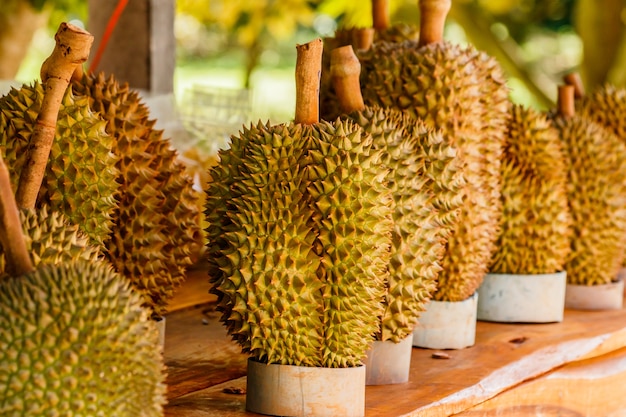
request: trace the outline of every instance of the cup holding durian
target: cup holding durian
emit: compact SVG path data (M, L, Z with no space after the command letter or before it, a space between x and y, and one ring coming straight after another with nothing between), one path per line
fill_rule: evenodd
M559 322L563 320L565 299L566 280L565 263L570 250L571 232L571 220L566 189L567 175L564 155L559 134L545 114L530 108L514 105L511 109L512 116L508 124L505 149L502 164L502 221L490 269L479 288L478 309L478 320L501 322L525 322L534 323Z
M617 130L611 130L599 124L583 110L576 111L574 101L574 86L559 86L559 108L553 115L553 123L559 132L565 153L568 179L567 192L572 221L573 235L571 241L571 250L565 265L567 273L566 308L590 310L621 309L623 301L623 281L618 280L618 274L624 261L626 242L626 185L623 180L626 175L626 142L615 134Z
M340 119L354 121L373 137L374 148L382 151L382 163L388 168L387 182L393 194L393 220L391 256L381 325L366 359L366 381L368 385L408 382L412 345L412 333L420 315L434 293L447 238L454 224L463 201L464 182L460 161L454 149L440 132L428 127L422 122L396 109L364 105L359 81L360 63L351 46L344 46L332 50L330 70L341 110L345 113Z
M212 179L207 188L206 218L212 293L218 294L218 308L222 313L221 320L234 340L249 354L246 407L250 411L276 415L311 415L347 415L364 415L365 369L362 363L374 335L380 330L391 245L393 195L386 183L387 169L381 163L381 152L374 148L372 136L350 120L319 121L319 79L321 68L322 40L318 39L297 47L295 122L280 125L254 124L231 138L231 147L219 152L220 162L209 172ZM298 375L306 375L306 390L299 382Z
M162 416L165 392L162 357L156 347L157 332L140 298L118 274L98 256L98 248L88 247L88 237L66 223L63 215L56 212L37 211L34 207L46 166L61 101L74 69L87 59L93 38L89 33L70 24L62 23L55 37L57 44L41 70L46 92L41 110L37 116L32 149L18 182L15 199L8 170L0 154L0 240L3 258L0 283L0 384L3 394L0 398L0 415L66 415ZM22 218L28 220L21 224L19 206L22 210Z

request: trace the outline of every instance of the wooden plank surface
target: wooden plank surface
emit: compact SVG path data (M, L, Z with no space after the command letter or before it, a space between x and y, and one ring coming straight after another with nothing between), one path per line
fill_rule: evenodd
M601 312L566 311L564 322L551 324L503 324L478 322L476 345L468 349L447 351L451 359L432 359L432 350L413 348L409 383L385 386L371 386L366 388L366 416L446 416L465 411L510 390L526 381L533 380L573 362L601 357L626 346L626 310ZM166 407L166 416L193 417L208 417L253 416L257 414L245 412L245 388L246 356L241 354L238 345L230 340L224 328L218 321L219 315L214 310L214 304L208 303L198 307L174 311L167 316L165 358L168 369L169 403ZM618 372L616 378L626 387L625 376ZM474 408L472 412L479 413L486 411ZM589 398L599 402L602 398Z
M605 355L569 364L548 374L522 384L501 394L458 415L460 417L493 417L500 416L519 417L532 416L555 417L598 416L626 416L626 347Z

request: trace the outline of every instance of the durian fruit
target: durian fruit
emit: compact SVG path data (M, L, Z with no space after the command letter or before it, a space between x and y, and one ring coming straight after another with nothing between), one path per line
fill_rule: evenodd
M149 318L149 311L141 307L141 298L130 288L128 283L103 262L87 262L82 259L53 266L49 265L20 276L0 279L0 384L3 394L0 398L0 416L33 416L56 415L71 416L100 415L124 417L162 416L165 391L162 357L157 348L158 333L154 324Z
M554 126L558 129L563 145L568 172L567 191L572 220L573 236L571 242L571 250L566 263L567 280L569 284L586 285L606 284L615 280L625 256L626 232L626 172L626 146L623 141L605 128L576 113L574 109L574 87L562 85L559 89L559 102L558 111L553 116Z
M342 46L352 46L362 64L362 73L361 78L365 78L371 66L369 61L371 57L368 52L374 43L394 44L409 40L418 41L420 29L413 25L404 23L396 23L392 25L390 21L388 0L372 0L372 27L345 27L337 29L333 37L324 38L324 49L320 93L321 108L320 112L322 119L333 120L342 114L330 74L330 52Z
M536 110L515 104L511 109L512 115L508 125L504 155L501 167L502 171L502 202L503 212L501 228L489 272L504 274L549 274L563 271L570 250L571 224L566 186L567 182L567 172L562 144L558 133L546 115Z
M406 41L419 41L420 28L415 25L401 22L393 24L390 23L389 6L389 0L372 0L372 15L373 27L375 31L374 42L385 42L398 43Z
M70 224L65 215L57 211L52 211L46 206L36 209L20 209L20 222L22 226L27 250L35 267L41 265L53 265L78 259L82 259L89 262L95 262L102 259L100 247L90 244L88 237L75 225ZM0 276L6 273L6 265L2 248L0 246Z
M106 78L102 73L85 75L71 84L75 95L87 98L91 107L106 121L106 130L113 138L113 153L118 156L117 167L119 174L116 181L119 191L117 208L113 214L113 230L104 244L107 256L118 272L129 279L135 288L143 294L146 305L152 309L155 316L163 315L174 292L184 280L186 269L190 266L203 243L201 224L200 190L195 190L192 178L188 175L185 167L177 158L177 152L172 148L168 139L163 138L162 131L154 129L155 120L149 120L149 109L141 100L137 92L131 90L127 84L120 86L113 76Z
M467 183L465 201L455 229L448 240L447 249L442 262L443 270L439 276L438 289L433 298L439 301L463 301L476 291L488 269L491 257L494 251L501 217L501 182L500 163L504 146L504 137L510 108L509 93L502 70L494 59L471 47L461 47L442 40L443 28L450 5L450 0L421 0L420 4L421 16L421 30L419 43L409 41L397 44L375 43L369 53L373 68L369 70L363 86L365 104L401 109L424 121L430 128L440 128L463 160L464 175Z
M576 111L581 117L585 117L606 128L617 136L626 143L626 121L623 115L626 105L626 88L615 86L611 84L605 84L595 89L587 95L578 74L572 73L564 77L566 84L574 86L574 92L576 100Z
M365 106L362 99L359 80L360 64L351 46L336 48L332 53L331 73L342 110L347 113L341 118L354 121L373 137L374 148L382 151L382 163L389 169L388 184L393 194L394 203L391 257L388 267L389 279L386 286L385 311L381 319L381 331L377 336L377 340L399 342L411 334L418 319L435 290L447 239L463 202L462 197L465 184L456 152L443 137L442 133L428 127L422 122L395 109Z
M208 252L212 259L211 291L218 295L218 308L229 333L252 357L262 362L321 367L349 367L359 365L379 327L389 255L392 223L392 196L385 184L386 169L380 165L380 153L372 150L372 137L351 121L318 122L319 75L323 42L319 39L297 47L296 80L297 104L295 122L277 125L265 124L252 125L231 138L231 147L219 152L220 161L211 171L212 180L207 187Z
M112 214L116 206L115 198L118 186L116 180L118 173L115 165L118 158L112 153L113 138L106 134L104 127L104 121L92 113L86 98L74 96L69 88L63 98L58 116L56 133L52 145L46 171L36 205L37 209L46 204L51 210L63 212L70 222L79 226L90 238L93 243L101 245L108 239L112 224ZM44 91L42 83L36 81L29 85L25 84L19 89L13 89L0 99L0 146L4 151L4 156L11 173L13 190L17 190L17 182L23 169L36 125L36 120L41 108L44 97Z
M149 312L142 308L140 298L119 275L115 274L110 265L76 253L76 246L81 244L72 230L45 230L48 224L41 220L42 227L26 228L34 239L45 238L45 242L32 243L31 248L41 248L33 257L42 262L62 262L34 268L19 217L18 202L26 209L33 207L43 178L60 103L75 67L87 59L93 37L87 32L70 24L62 23L57 33L57 46L42 68L46 96L37 120L37 127L33 140L37 147L30 152L19 180L15 199L8 170L0 154L0 244L4 253L7 273L0 278L0 416L75 416L96 415L119 416L161 416L164 401L163 366L155 324L149 320Z

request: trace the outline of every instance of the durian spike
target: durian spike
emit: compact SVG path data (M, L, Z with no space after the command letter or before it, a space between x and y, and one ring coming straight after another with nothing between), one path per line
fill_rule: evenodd
M361 69L361 65L351 45L341 47L335 48L331 53L331 58L330 71L333 83L340 105L341 110L345 113L350 113L354 111L362 111L365 107L361 91L359 78Z
M320 81L322 64L323 43L321 37L308 43L296 46L297 52L297 57L295 70L296 88L296 98L295 123L311 125L319 122Z
M388 29L390 25L389 12L389 0L372 0L372 12L373 28L377 31L382 31Z
M19 210L15 201L8 170L0 153L0 240L6 261L6 270L10 276L20 276L34 270L27 248L23 232L19 215Z
M356 28L351 31L352 33L352 44L357 50L364 51L368 51L371 47L373 43L374 39L375 31L373 28Z
M559 116L565 118L569 118L575 116L575 99L574 97L575 87L571 85L562 85L558 87L558 94L557 109Z
M37 197L44 175L55 133L58 114L61 103L76 67L87 60L93 40L93 36L79 27L63 22L55 35L56 44L51 54L44 62L41 68L41 79L44 86L44 96L40 112L37 118L30 142L28 160L21 173L16 194L17 205L22 208L34 208Z
M451 0L419 0L420 16L420 33L418 46L421 47L430 44L440 42L443 40L443 33L447 16L448 13L451 7Z
M564 81L566 85L570 85L574 87L574 97L577 99L582 98L585 94L585 90L579 73L575 72L567 74L563 77L563 81Z

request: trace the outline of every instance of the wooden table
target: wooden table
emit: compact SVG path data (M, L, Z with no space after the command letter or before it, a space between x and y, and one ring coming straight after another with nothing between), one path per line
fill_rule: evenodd
M551 324L502 324L478 322L475 346L460 350L448 350L449 359L434 359L433 350L413 348L409 383L366 387L366 417L413 416L566 416L626 416L626 309L601 312L565 311L564 322ZM247 356L240 353L240 347L228 337L215 309L214 299L208 295L208 278L199 270L190 274L190 284L174 304L174 310L167 315L164 355L167 367L168 401L164 415L175 417L215 417L258 416L245 410L246 366Z

